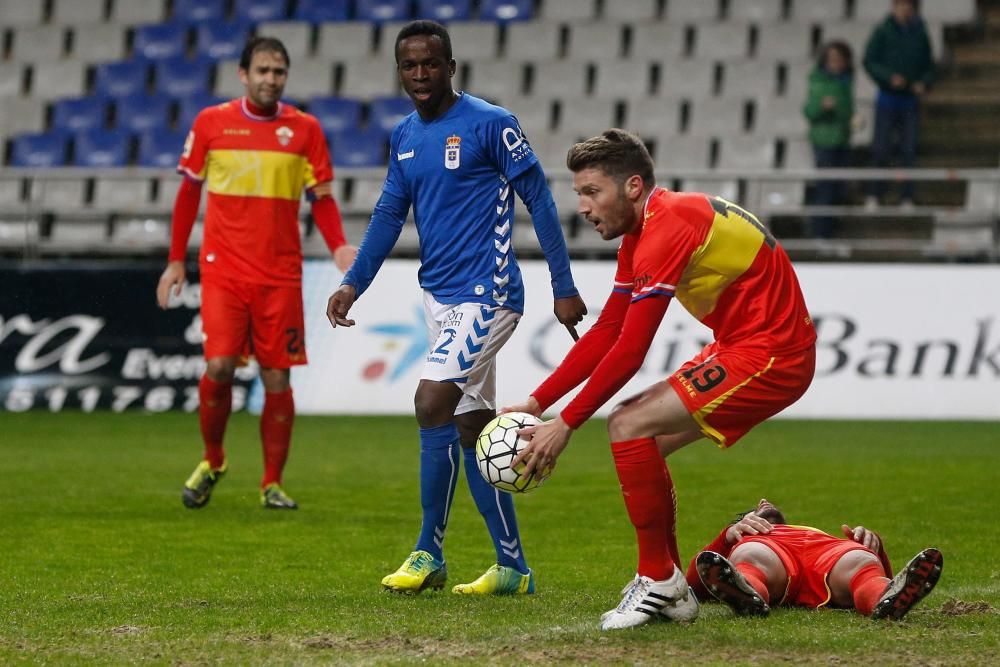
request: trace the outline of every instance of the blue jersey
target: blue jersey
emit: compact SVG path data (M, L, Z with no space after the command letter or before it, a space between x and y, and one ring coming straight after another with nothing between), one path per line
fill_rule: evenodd
M555 297L575 295L564 240L538 161L513 114L465 93L441 117L426 122L414 111L398 124L391 137L388 174L357 260L343 282L354 285L359 295L367 288L398 235L411 204L419 238L421 264L418 275L420 285L443 304L472 302L507 307L523 313L524 289L521 275L511 243L515 199L512 181L534 168L545 194L534 198L548 201L534 207L545 212L543 216L533 209L524 192L540 189L525 185L518 193L529 204L537 231L540 217L545 219L543 232L538 235L551 269Z

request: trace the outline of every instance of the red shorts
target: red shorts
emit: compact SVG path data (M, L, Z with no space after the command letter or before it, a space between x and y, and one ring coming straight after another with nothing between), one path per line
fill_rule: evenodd
M783 565L788 577L786 592L779 604L816 608L824 606L830 601L831 594L827 580L832 569L841 558L850 551L860 550L877 555L859 543L849 540L837 538L816 529L796 526L775 526L773 532L766 535L745 536L739 543L754 542L764 544L777 554Z
M714 341L707 346L694 358L683 365L668 380L706 436L723 447L731 446L755 426L789 406L802 396L812 381L815 369L815 346L785 356L772 356L765 348L736 346L720 349Z
M253 355L263 368L285 369L307 363L301 287L273 286L240 282L223 278L212 277L201 282L201 309L202 325L205 336L204 351L206 359L229 356L246 357Z

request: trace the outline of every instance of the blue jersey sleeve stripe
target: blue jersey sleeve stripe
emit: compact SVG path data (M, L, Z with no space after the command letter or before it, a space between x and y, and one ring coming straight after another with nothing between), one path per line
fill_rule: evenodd
M654 290L652 291L646 292L638 296L634 296L631 300L631 303L635 303L643 299L654 296L664 296L669 298L674 296L674 292L670 291L660 290Z

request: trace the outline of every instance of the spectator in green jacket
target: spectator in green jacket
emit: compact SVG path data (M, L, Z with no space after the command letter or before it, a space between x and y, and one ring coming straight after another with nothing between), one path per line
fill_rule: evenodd
M893 154L894 134L898 134L898 149L901 165L906 168L915 167L921 96L925 93L934 75L934 64L927 30L919 12L918 0L892 0L891 13L873 32L867 44L864 59L864 67L879 88L876 104L875 122L872 152L875 167L887 167ZM884 183L873 182L868 189L867 205L874 207L885 188ZM913 206L913 183L907 181L903 184L902 201L904 206Z
M817 65L810 75L808 97L803 112L809 123L810 129L809 133L817 169L850 167L850 143L852 120L854 113L853 88L853 55L850 47L844 42L834 41L822 47ZM819 206L841 205L847 202L846 184L839 180L820 180L815 183L810 203ZM810 217L808 233L813 237L828 238L833 235L836 219L828 215Z

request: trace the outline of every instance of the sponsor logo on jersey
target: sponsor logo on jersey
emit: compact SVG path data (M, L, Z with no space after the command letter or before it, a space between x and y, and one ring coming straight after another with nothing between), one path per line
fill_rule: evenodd
M185 141L182 153L182 158L186 159L190 157L193 147L195 139L195 134L193 130L188 133Z
M250 136L251 132L249 129L243 128L223 128L223 135Z
M460 150L461 138L456 135L447 137L445 149L445 165L447 169L452 170L459 168L460 164Z
M404 153L397 152L397 161L401 161L415 157L414 156L414 150L412 149Z
M280 126L275 132L279 144L283 146L288 146L294 136L294 132L286 126Z
M531 149L523 132L518 126L504 128L501 135L504 145L511 154L513 160L517 162L531 154Z

